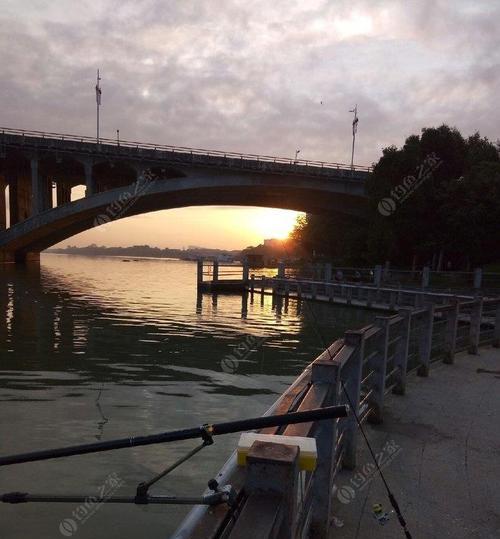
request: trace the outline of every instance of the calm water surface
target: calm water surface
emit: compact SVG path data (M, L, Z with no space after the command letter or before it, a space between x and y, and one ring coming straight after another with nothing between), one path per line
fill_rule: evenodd
M196 263L172 260L145 260L124 262L120 259L43 255L40 268L0 269L0 455L132 435L148 434L212 422L260 415L322 349L317 331L330 343L346 329L361 326L373 319L373 312L317 304L273 303L271 297L232 295L196 295ZM132 496L138 483L152 476L195 445L190 441L0 468L0 493L17 490L35 493L83 493L95 496L102 486L109 487L112 476L123 482L115 494ZM182 507L104 505L81 524L84 514L77 504L34 504L0 505L0 538L43 539L64 537L59 524L69 518L79 524L71 536L81 538L168 538L188 510ZM235 447L236 435L217 438L215 443L152 488L152 493L198 495ZM254 348L237 364L223 359L230 355L240 357L235 348L253 338Z

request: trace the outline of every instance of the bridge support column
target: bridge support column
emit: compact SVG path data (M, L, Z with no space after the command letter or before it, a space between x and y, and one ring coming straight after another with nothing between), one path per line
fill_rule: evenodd
M17 199L18 195L17 182L17 175L12 171L6 171L6 179L9 186L9 208L10 226L14 225L19 221L19 217Z
M87 197L93 195L96 191L95 181L93 177L93 167L92 163L88 161L84 163L85 178L86 190L85 196Z
M31 181L32 215L36 215L42 211L43 211L43 188L40 175L39 174L38 158L32 158L30 162L31 166Z
M65 183L57 182L56 191L56 199L57 207L71 202L71 187L64 184Z
M45 211L53 208L53 204L52 189L52 180L46 175L42 175L40 179L41 181L41 191L42 206L41 211Z
M0 231L6 230L6 198L5 194L6 190L6 182L4 178L0 176Z

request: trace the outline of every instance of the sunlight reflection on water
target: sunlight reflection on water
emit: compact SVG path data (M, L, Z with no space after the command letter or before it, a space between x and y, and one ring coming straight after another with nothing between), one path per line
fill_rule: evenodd
M0 454L4 454L167 430L261 414L322 349L315 322L327 343L338 337L345 329L362 326L374 317L370 312L310 303L315 319L311 320L306 308L298 313L294 300L287 305L259 295L196 295L196 262L145 259L125 264L120 259L42 255L41 268L11 269L0 271L0 401ZM110 473L116 473L126 482L118 494L133 494L136 485L193 446L188 442L27 464L0 470L0 491L79 492L94 494ZM103 507L78 530L78 538L137 538L147 526L149 538L167 538L188 509L165 507L120 507L113 505ZM71 516L72 505L28 505L0 507L2 538L35 537L42 539L59 537L59 521ZM226 436L154 488L157 493L199 494L233 449L237 436ZM234 373L221 368L221 360L231 354L250 334L260 344L239 362Z

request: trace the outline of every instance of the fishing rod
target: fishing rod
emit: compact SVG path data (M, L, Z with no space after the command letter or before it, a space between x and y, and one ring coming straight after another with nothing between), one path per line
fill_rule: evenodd
M253 418L214 424L206 424L191 428L165 432L153 435L124 438L88 444L83 444L0 457L0 466L4 466L106 451L123 448L133 447L201 438L203 442L151 479L140 483L137 487L135 496L103 496L32 494L24 492L12 492L0 495L0 502L15 504L29 502L77 503L92 500L95 504L106 503L168 504L217 505L223 503L234 504L237 494L230 484L220 488L218 482L212 478L208 483L210 493L200 497L153 496L147 493L151 486L207 446L213 444L213 436L285 425L346 417L349 412L349 405L340 405L298 412Z
M344 417L348 416L349 406L341 405L284 414L260 417L214 424L207 424L193 428L171 431L145 436L131 437L99 442L31 452L0 457L0 466L24 463L84 454L100 452L123 448L157 444L199 438L209 438L213 436L292 424Z

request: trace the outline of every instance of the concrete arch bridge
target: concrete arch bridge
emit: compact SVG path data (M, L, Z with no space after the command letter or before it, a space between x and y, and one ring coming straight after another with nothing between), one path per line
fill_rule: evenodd
M319 213L340 212L353 215L360 215L366 202L365 182L371 171L370 167L353 166L331 163L140 143L49 133L0 128L0 262L20 262L39 258L40 251L76 234L109 221L153 211L190 206L225 205L260 206ZM77 186L85 186L85 197L71 201L71 190Z

